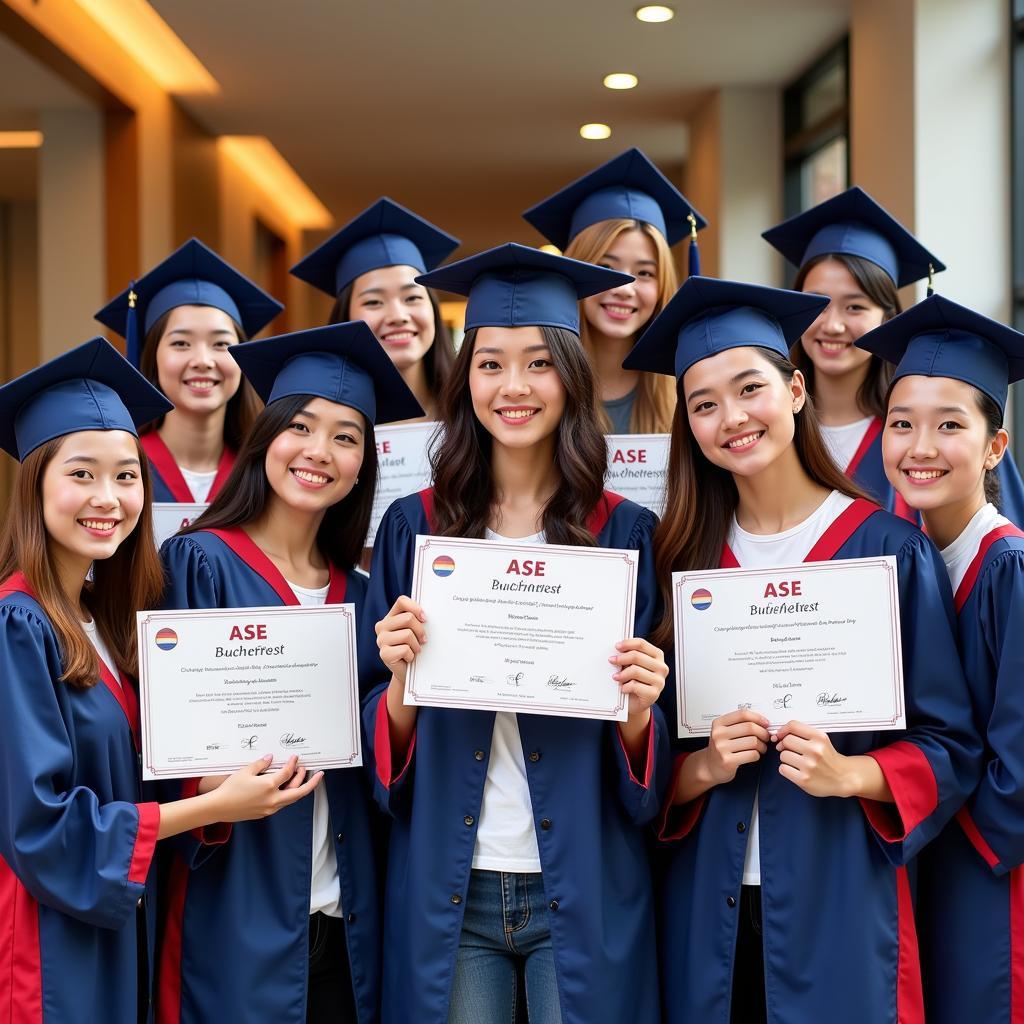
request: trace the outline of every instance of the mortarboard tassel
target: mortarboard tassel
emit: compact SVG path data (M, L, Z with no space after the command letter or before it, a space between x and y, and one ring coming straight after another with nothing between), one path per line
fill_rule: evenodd
M126 358L134 368L139 369L141 356L138 330L136 306L138 297L135 291L135 282L132 281L129 289L128 300L128 308L125 333L126 343Z
M688 255L688 276L693 276L700 275L700 259L697 238L697 223L694 215L691 211L687 218L690 224L690 239Z
M934 293L934 267L932 263L928 263L928 283L926 293L926 297L931 297Z

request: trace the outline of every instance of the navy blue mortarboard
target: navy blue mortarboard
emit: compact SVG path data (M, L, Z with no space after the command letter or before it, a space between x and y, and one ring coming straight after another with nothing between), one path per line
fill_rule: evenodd
M551 242L564 250L576 235L585 228L602 221L617 219L631 219L653 224L672 246L690 232L693 242L698 230L706 226L706 221L681 193L639 149L632 147L524 212L523 217Z
M856 345L897 365L893 379L914 375L952 378L972 385L991 397L1004 413L1009 384L1024 378L1024 334L941 296L933 295L859 338Z
M373 424L418 417L425 413L366 322L352 321L301 331L231 347L229 351L259 396L267 405L281 398L297 395L313 395L357 409Z
M209 306L223 311L242 327L247 336L254 335L282 311L283 305L235 269L200 241L192 238L110 302L96 314L96 319L126 338L128 360L138 367L141 356L141 340L160 317L178 306L191 305ZM142 320L142 331L138 331L138 318Z
M166 414L174 406L154 387L104 338L96 337L30 371L0 387L0 446L19 461L46 442L73 432L95 430L123 430L138 436L138 427Z
M584 262L548 253L515 243L508 243L461 260L417 278L420 284L468 297L465 324L466 329L488 326L512 327L531 326L562 327L579 334L579 300L632 281L632 276Z
M813 258L827 254L843 254L861 257L883 269L899 288L927 277L930 283L932 274L945 269L945 265L919 243L913 235L862 189L855 186L836 196L763 232L762 236L790 262L799 268Z
M334 297L358 276L371 270L389 266L410 266L423 273L437 266L459 246L459 240L385 196L375 202L291 268L290 273Z
M701 360L729 349L741 347L762 347L777 352L788 360L791 346L815 320L829 302L829 298L820 295L703 277L690 277L646 329L622 364L625 369L656 372L681 378L690 367Z

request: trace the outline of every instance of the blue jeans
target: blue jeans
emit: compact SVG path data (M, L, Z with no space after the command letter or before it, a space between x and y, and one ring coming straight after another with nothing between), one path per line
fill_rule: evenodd
M541 875L475 870L471 872L447 1024L514 1024L525 1019L531 1024L559 1024L561 1018L549 923L549 912Z

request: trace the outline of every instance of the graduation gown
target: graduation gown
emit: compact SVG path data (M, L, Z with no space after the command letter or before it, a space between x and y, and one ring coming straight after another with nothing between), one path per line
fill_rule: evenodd
M658 1023L659 1016L652 892L643 827L656 816L669 769L667 729L659 709L653 709L644 764L635 770L627 759L616 723L528 714L518 716L543 875L563 1024ZM493 712L422 707L418 711L414 737L402 764L390 749L386 701L388 671L377 657L376 674L381 683L365 702L364 718L375 769L377 800L393 818L386 890L383 1020L389 1024L442 1024L446 1022L495 719ZM399 596L410 592L416 534L429 534L432 490L395 501L384 516L377 537L361 647L376 650L371 631ZM654 514L608 491L588 523L600 546L640 550L634 635L643 636L652 628L658 602L651 547Z
M151 476L152 502L195 504L195 499L173 456L157 432L153 430L141 436L140 442L147 456ZM217 473L206 502L212 502L228 477L235 461L235 453L225 446L218 464Z
M311 795L266 819L216 827L175 846L168 884L157 996L159 1024L211 1022L301 1024L306 1020L309 915L312 857L313 799ZM327 771L323 782L328 796L354 994L360 1024L378 1021L380 948L379 898L369 816L372 807L365 773L355 768ZM161 551L169 584L163 604L167 608L224 608L299 604L279 570L241 529L200 531L167 540ZM367 580L353 570L341 571L332 565L328 603L353 602L361 615Z
M660 893L663 999L667 1024L729 1021L744 854L755 794L759 801L761 888L768 1020L775 1024L882 1024L919 1024L923 1019L921 982L907 862L943 827L978 781L981 745L972 727L970 706L954 640L952 603L945 570L934 547L916 528L860 499L840 514L808 555L808 561L894 554L897 562L908 730L833 734L831 743L843 755L869 754L879 763L895 798L895 806L863 800L812 797L779 774L779 756L773 744L757 764L741 766L735 778L686 805L666 806L658 836L668 844ZM676 773L690 752L707 744L704 740L680 743ZM663 698L668 719L675 722L675 692L667 685ZM721 565L737 565L727 547Z
M84 1022L136 1022L140 957L144 966L149 951L138 948L139 914L154 902L147 891L160 820L159 805L140 800L137 697L128 679L115 680L105 667L97 684L84 690L59 681L62 668L57 636L20 572L0 585L0 687L4 695L0 735L0 1019L11 1024L80 1024Z
M1024 702L1024 532L1005 525L985 535L956 595L961 653L979 727L985 736L984 773L979 785L957 817L919 857L918 911L928 1024L957 1024L974 1019L989 1024L1024 1024L1024 739L1020 725Z

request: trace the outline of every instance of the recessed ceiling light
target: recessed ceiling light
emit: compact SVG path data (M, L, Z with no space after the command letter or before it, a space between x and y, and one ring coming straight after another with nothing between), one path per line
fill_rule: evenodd
M626 90L631 89L637 86L638 80L636 75L629 73L612 73L605 76L603 80L604 86L610 89L617 90Z
M636 9L635 14L638 20L649 23L657 23L666 22L674 18L675 12L672 7L665 5L645 5Z
M611 130L608 125L600 123L588 123L581 126L579 130L580 135L585 139L594 140L601 140L609 138L611 134Z

